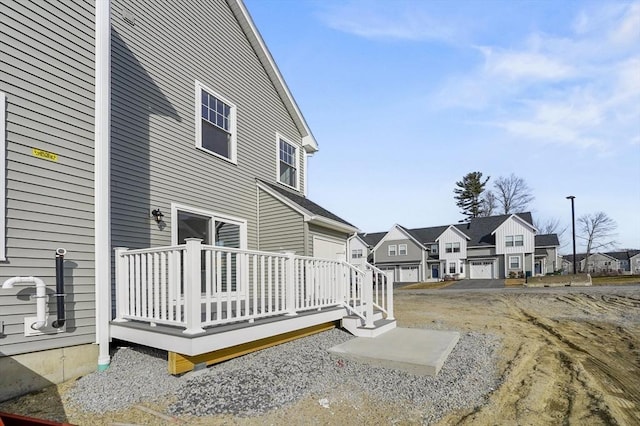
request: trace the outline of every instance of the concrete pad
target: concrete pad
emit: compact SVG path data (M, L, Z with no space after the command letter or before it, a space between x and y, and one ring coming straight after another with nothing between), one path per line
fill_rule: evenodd
M414 374L435 376L442 367L445 361L457 343L461 334L457 332L421 329L396 328L374 338L364 337L358 337L329 349L330 353L341 356L348 359L352 359L383 367L401 370Z

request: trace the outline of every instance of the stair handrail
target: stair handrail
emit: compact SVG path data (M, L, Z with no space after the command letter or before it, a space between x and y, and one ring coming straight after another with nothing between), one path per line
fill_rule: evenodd
M393 299L393 280L390 279L385 272L374 265L367 262L364 264L365 270L367 269L371 270L374 276L373 285L378 286L380 281L383 281L382 287L379 293L383 296L380 304L373 300L373 306L385 313L387 319L392 320L394 319ZM383 280L379 279L383 276Z

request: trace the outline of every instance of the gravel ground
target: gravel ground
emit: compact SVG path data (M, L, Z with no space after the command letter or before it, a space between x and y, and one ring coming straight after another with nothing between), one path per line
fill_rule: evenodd
M317 395L320 404L326 406L346 399L356 391L375 401L405 405L408 411L419 411L424 422L429 423L435 421L451 410L476 407L485 403L487 395L499 385L498 373L495 368L497 352L501 342L495 335L465 332L437 377L420 376L343 359L328 353L327 349L354 337L341 330L335 329L247 355L180 377L173 377L166 372L166 354L160 351L140 348L118 348L113 357L111 367L105 372L91 374L80 379L68 395L69 399L83 410L99 413L122 409L144 401L170 401L166 412L176 415L209 416L225 414L241 417L255 416L290 405L306 397Z

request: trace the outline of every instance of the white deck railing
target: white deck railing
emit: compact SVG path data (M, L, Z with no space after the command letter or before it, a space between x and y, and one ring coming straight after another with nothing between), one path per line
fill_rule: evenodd
M189 239L184 245L134 250L116 248L116 321L132 320L183 327L186 334L202 334L206 327L241 321L252 322L256 319L278 315L295 315L301 312L342 305L366 320L366 326L373 327L373 306L392 316L392 287L387 282L383 272L372 266L363 272L348 263L287 254L255 251L204 245L198 239Z

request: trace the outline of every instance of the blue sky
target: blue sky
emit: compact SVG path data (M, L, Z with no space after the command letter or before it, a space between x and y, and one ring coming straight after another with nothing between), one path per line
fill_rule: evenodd
M366 232L387 231L395 222L410 228L455 223L462 218L453 198L454 183L473 170L493 178L513 173L527 181L535 197L530 209L537 220L557 219L568 228L563 240L570 240L571 207L566 195L575 195L576 217L602 210L618 223L617 247L640 248L640 1L569 1L269 0L244 0L321 148L309 161L309 197Z

